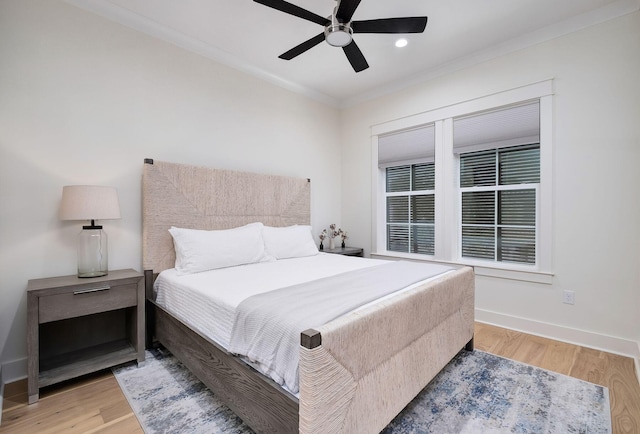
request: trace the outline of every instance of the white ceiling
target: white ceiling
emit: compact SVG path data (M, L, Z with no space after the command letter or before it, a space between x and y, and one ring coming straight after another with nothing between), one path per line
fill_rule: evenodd
M353 20L425 15L429 17L426 31L421 34L403 35L410 43L401 49L394 47L397 35L355 34L354 38L371 67L359 73L354 72L341 49L322 43L290 61L281 60L277 56L323 31L321 26L267 7L250 0L67 0L72 4L282 86L335 106L345 106L502 54L526 47L640 9L640 0L362 0L354 15ZM329 16L335 5L335 0L287 0L320 16Z

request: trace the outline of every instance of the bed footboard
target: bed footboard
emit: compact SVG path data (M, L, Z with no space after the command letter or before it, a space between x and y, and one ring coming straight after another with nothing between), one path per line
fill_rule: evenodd
M463 347L472 345L474 322L474 275L471 268L463 268L384 302L339 318L319 328L316 333L306 332L300 355L300 433L377 433L387 425Z

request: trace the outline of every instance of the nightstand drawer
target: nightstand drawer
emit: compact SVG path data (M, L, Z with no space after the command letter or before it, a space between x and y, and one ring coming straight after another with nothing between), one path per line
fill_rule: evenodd
M78 287L73 291L47 296L43 296L39 298L39 323L43 323L92 314L137 305L137 284L121 285L111 287L107 284L84 287Z

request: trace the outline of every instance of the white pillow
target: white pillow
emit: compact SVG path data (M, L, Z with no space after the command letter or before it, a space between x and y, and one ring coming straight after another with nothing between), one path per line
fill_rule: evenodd
M272 259L266 255L262 235L262 223L254 223L228 230L200 230L171 227L169 231L173 238L176 257L175 266L177 273L181 275L222 268L265 261Z
M274 227L264 226L262 230L266 252L269 255L278 259L282 259L318 255L318 249L313 239L311 226L303 225L295 225L286 227Z

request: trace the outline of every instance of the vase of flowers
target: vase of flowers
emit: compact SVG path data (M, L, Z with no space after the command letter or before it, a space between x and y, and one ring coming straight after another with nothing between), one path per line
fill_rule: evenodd
M344 231L340 228L337 228L336 224L330 224L328 232L326 229L320 234L322 242L327 236L329 239L329 249L336 249L336 242L341 241L342 248L346 247L345 246L345 241L348 237L346 231Z
M341 247L345 249L345 241L348 237L347 232L342 230L341 228L337 228L336 224L330 224L329 230L323 229L319 236L320 241L319 250L323 251L324 247L323 243L328 237L329 241L329 249L336 249L336 242L339 241L341 242Z
M336 237L340 236L340 234L341 230L336 228L336 224L330 224L329 229L330 249L334 249L335 247L335 241Z

